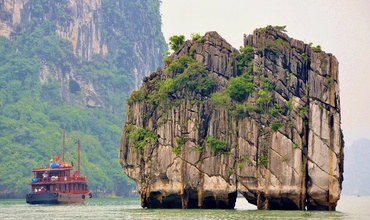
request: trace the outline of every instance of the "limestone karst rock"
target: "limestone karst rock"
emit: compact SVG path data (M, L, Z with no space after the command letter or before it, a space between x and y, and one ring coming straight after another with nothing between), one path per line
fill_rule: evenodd
M109 106L104 97L107 93L114 93L107 88L102 89L98 86L106 84L99 80L95 80L90 73L83 75L78 68L87 63L102 60L116 61L119 74L132 79L132 83L128 85L118 85L128 92L140 86L142 77L154 68L162 64L162 53L166 50L167 46L160 28L159 2L152 1L138 4L134 1L112 1L92 0L43 1L21 0L2 0L0 4L0 35L12 40L16 39L19 33L38 27L49 26L58 37L66 40L71 47L68 62L64 60L60 65L49 65L47 56L42 62L43 66L39 78L44 82L53 77L63 82L62 93L63 99L70 103L97 108ZM83 93L83 98L75 100L74 92L79 92ZM77 91L70 85L77 85ZM68 63L63 67L63 63Z
M343 136L341 131L338 74L338 62L333 55L323 52L319 46L313 47L290 37L281 31L281 27L268 27L254 30L253 35L244 36L244 46L239 51L234 48L215 32L208 32L200 39L188 40L165 61L166 65L163 70L159 68L143 79L143 85L139 91L134 91L128 101L128 107L120 145L120 160L125 173L136 181L143 207L154 208L234 208L238 192L259 209L320 210L334 210L339 199L343 177Z

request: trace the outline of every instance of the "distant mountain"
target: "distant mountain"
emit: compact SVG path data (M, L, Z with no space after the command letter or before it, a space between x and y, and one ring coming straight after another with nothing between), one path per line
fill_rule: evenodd
M133 89L139 88L142 78L163 65L163 53L169 49L161 30L160 0L150 0L121 1L117 0L92 0L86 1L64 0L53 1L45 0L0 0L0 198L12 198L23 197L31 190L28 184L33 177L31 169L48 165L51 158L62 154L62 132L66 129L67 135L65 142L65 161L77 163L77 140L81 140L81 169L83 174L89 176L89 186L95 196L130 196L136 184L124 174L118 160L118 149L126 107L126 100Z
M370 139L359 139L349 146L344 148L345 155L344 162L344 180L343 185L342 194L347 195L370 195Z
M368 126L358 126L354 128L345 128L344 131L344 136L345 144L346 146L350 146L356 141L360 139L370 139L370 125Z

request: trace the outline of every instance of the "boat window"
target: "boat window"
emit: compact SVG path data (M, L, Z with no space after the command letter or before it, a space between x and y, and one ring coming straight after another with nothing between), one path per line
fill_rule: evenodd
M60 191L65 192L66 190L66 184L61 184L60 187Z
M35 172L35 177L38 178L42 178L42 173L41 172L37 172L36 174Z

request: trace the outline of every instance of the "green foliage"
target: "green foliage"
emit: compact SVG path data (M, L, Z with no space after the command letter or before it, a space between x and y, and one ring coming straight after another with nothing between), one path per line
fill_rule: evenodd
M296 142L293 146L294 149L299 149L299 146Z
M239 119L244 118L249 116L251 112L254 112L261 113L261 108L252 104L246 103L235 103L231 109L231 105L229 108L230 114L234 116Z
M156 81L155 85L155 92L148 94L149 101L153 103L157 104L161 102L165 102L166 100L169 96L171 92L169 90L170 87L172 87L171 84L173 83L173 79L171 78L166 81L166 85L165 86L165 81Z
M216 104L216 107L227 107L231 105L231 99L229 95L224 92L216 92L212 94L211 93L211 97L212 101Z
M265 42L265 50L270 51L276 55L277 56L281 55L281 51L280 51L278 43L276 41L269 39L268 38Z
M203 150L203 147L201 146L197 146L196 148L195 146L195 151L200 152L204 151Z
M265 27L261 28L258 28L254 30L256 32L260 33L260 34L266 31L267 28Z
M264 48L265 50L270 51L276 55L276 56L280 56L282 53L281 51L284 47L290 50L291 48L291 44L290 46L289 42L284 39L280 38L275 39L277 40L270 39L266 39L264 43L265 43L265 47Z
M180 36L174 35L169 38L169 44L171 49L175 51L177 51L179 47L179 46L183 44L185 40L185 36L183 35L178 35Z
M320 45L316 45L318 46L312 48L313 51L316 52L322 52L321 46Z
M132 182L120 172L119 175L115 172L121 169L117 158L104 150L97 137L85 133L90 128L100 129L103 128L108 131L120 133L120 127L113 126L104 128L100 123L100 119L95 118L95 124L90 124L88 120L90 119L86 114L77 107L71 107L64 105L58 108L55 108L46 103L35 102L34 97L23 97L22 99L12 104L8 104L1 110L0 123L0 130L1 161L0 170L2 170L2 175L7 176L9 181L1 181L0 186L1 190L16 196L22 196L31 189L28 184L32 177L31 168L47 166L50 158L54 157L62 154L61 140L62 132L60 125L65 127L71 132L67 132L65 161L77 161L77 150L76 143L77 139L81 140L82 149L81 156L81 166L83 174L88 175L90 180L90 188L94 191L99 188L107 190L111 187L112 191L117 183L126 185ZM107 145L112 145L111 137L102 134L100 137ZM106 157L112 158L111 163L107 163ZM9 183L13 186L9 188ZM49 114L53 111L53 115ZM109 166L109 170L105 169ZM102 181L94 181L99 179Z
M270 114L274 117L275 117L279 114L283 114L284 112L284 110L283 110L281 105L277 104L275 106L270 109Z
M271 128L274 129L272 130L276 132L281 126L282 128L283 123L282 125L282 122L274 122L271 124Z
M268 106L272 99L272 98L268 92L262 89L260 91L259 89L258 95L258 99L257 97L256 104L257 104L261 106Z
M300 117L304 116L307 110L307 107L300 107L298 112L298 116L300 116Z
M276 39L276 43L286 47L286 48L291 49L291 47L288 41L285 40L281 38L277 38L279 39Z
M202 36L198 33L192 33L191 35L191 39L194 41L196 41L200 43L202 42Z
M168 50L168 46L163 36L161 27L160 2L156 0L148 0L144 3L139 1L120 1L119 3L115 0L102 0L101 2L103 21L101 25L101 29L105 42L112 42L111 39L114 39L114 43L108 44L108 51L114 51L117 53L112 53L112 63L118 67L122 67L126 70L132 70L136 64L134 60L134 46L133 42L138 42L139 39L153 40L157 48L160 48L160 54ZM159 59L156 66L159 66L162 59ZM140 19L138 19L138 15L140 15Z
M237 77L235 77L230 79L230 84L227 88L226 90L230 97L231 98L236 101L240 102L245 100L248 95L252 92L254 88L254 84L251 82L249 82L246 80L241 76Z
M244 47L240 47L239 52L240 50L240 54L237 58L237 62L238 70L241 71L243 70L244 65L247 65L253 60L254 56L254 51L253 46L248 45Z
M233 174L234 174L235 171L233 169L229 169L228 171L228 175L231 176Z
M29 32L22 33L17 37L15 43L21 45L22 45L21 50L22 54L26 54L30 57L38 57L43 60L46 60L50 63L56 64L64 68L68 68L68 64L64 62L74 56L71 51L73 51L71 43L65 40L58 38L55 34L55 27L51 21L47 20L39 24L36 24L27 31ZM39 62L35 62L36 64Z
M230 108L229 110L231 115L233 115L235 117L241 119L239 118L244 118L248 116L248 112L246 111L245 106L244 104L236 103L235 102L234 108Z
M273 91L275 87L269 80L265 78L263 81L262 89L267 92L269 92Z
M172 60L173 59L167 58L165 58L163 59L165 66L169 66L171 64Z
M240 53L237 58L237 62L238 70L241 71L245 70L245 66L247 66L247 72L244 72L241 76L232 77L229 81L230 83L226 90L222 92L217 92L211 95L212 100L218 108L227 108L232 115L238 118L243 118L248 116L249 112L254 111L260 111L259 107L249 104L242 104L247 100L248 96L254 92L254 86L253 66L254 50L253 46L248 45L244 47L240 47Z
M242 170L243 168L243 163L240 163L239 161L238 166L239 170Z
M190 57L186 55L184 55L179 58L175 60L172 62L171 63L168 68L167 71L177 73L183 73L188 66L192 63L196 62L195 60Z
M178 147L182 147L183 145L184 144L182 139L178 137L176 137L176 142L178 146Z
M230 84L225 91L229 94L230 98L236 101L240 102L244 101L247 97L248 95L252 93L254 89L253 78L250 73L246 72L240 76L234 77L230 79Z
M213 152L220 153L226 153L230 151L230 150L226 142L215 138L210 136L206 140L206 145L210 147Z
M265 155L261 155L263 156L258 157L258 164L267 168L268 164L268 157Z
M132 103L141 101L145 99L145 95L143 91L141 90L135 90L137 91L133 91L130 96L128 100L127 98L127 104L132 104Z
M307 54L306 53L302 53L301 56L304 61L307 61Z
M275 31L283 32L287 32L286 27L286 25L282 26L273 26L273 29L277 30Z
M58 23L63 24L63 25L72 20L72 16L68 10L68 1L64 0L61 0L56 3L53 4L52 2L45 0L35 0L30 5L31 10L33 19L40 19L44 18L45 14L51 14L53 11L53 14L58 22Z
M251 105L253 104L243 103L247 100L248 96L254 92L254 88L255 86L253 82L254 81L253 70L253 58L254 54L253 51L253 47L249 46L240 48L241 54L238 58L238 64L239 70L243 70L245 64L248 63L248 70L241 75L230 79L230 83L224 92L217 92L212 94L211 97L212 100L218 108L227 108L231 114L237 118L243 118L248 116L250 112L260 112L261 110L259 106ZM271 86L266 84L269 89Z
M172 150L173 154L174 152L176 156L180 155L182 152L181 147L173 147Z
M186 84L189 89L199 94L209 94L214 86L215 85L215 81L212 77L208 75L208 72L203 64L196 62L197 63L192 63L184 72L184 74L179 75L175 78L180 78L181 80L180 81Z
M293 110L293 100L291 99L287 101L286 104L290 112L291 111Z
M329 77L328 82L328 87L331 87L333 85L334 81L335 80L331 77Z
M142 150L146 144L151 142L151 141L155 140L156 136L157 135L153 132L150 132L149 130L139 127L137 127L131 124L128 124L126 128L127 136L130 144L132 145L139 150Z
M185 55L174 61L173 61L167 70L172 72L179 73L174 78L170 78L164 81L156 81L156 90L149 94L149 100L153 103L161 103L165 102L167 98L170 98L173 93L180 90L185 89L201 94L206 95L210 93L215 84L214 79L208 75L208 72L203 64L200 63Z

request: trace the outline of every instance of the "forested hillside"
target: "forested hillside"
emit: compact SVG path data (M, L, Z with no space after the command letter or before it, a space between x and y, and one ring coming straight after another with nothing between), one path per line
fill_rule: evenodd
M126 107L125 101L131 91L137 87L136 81L141 81L141 76L149 73L148 69L154 70L161 62L162 58L161 54L168 49L162 34L158 0L125 1L113 0L95 1L101 3L93 12L95 24L98 29L91 33L82 26L77 30L85 30L85 33L79 32L78 39L84 34L86 40L73 42L73 33L68 33L70 24L80 19L81 15L75 14L70 1L24 0L21 17L27 17L15 26L12 8L6 7L10 1L0 4L0 28L6 24L13 29L11 34L0 36L0 198L23 197L30 189L28 184L32 178L32 168L48 166L50 159L58 155L62 156L62 134L65 129L67 134L66 142L65 161L77 163L77 139L81 140L81 164L82 174L88 175L90 188L96 196L129 196L135 185L123 172L118 160L119 141ZM76 11L83 11L86 5L78 5ZM91 40L94 35L98 35L98 45ZM67 30L66 37L62 37L61 30ZM81 42L85 42L87 46L81 46ZM141 68L145 64L146 68Z

